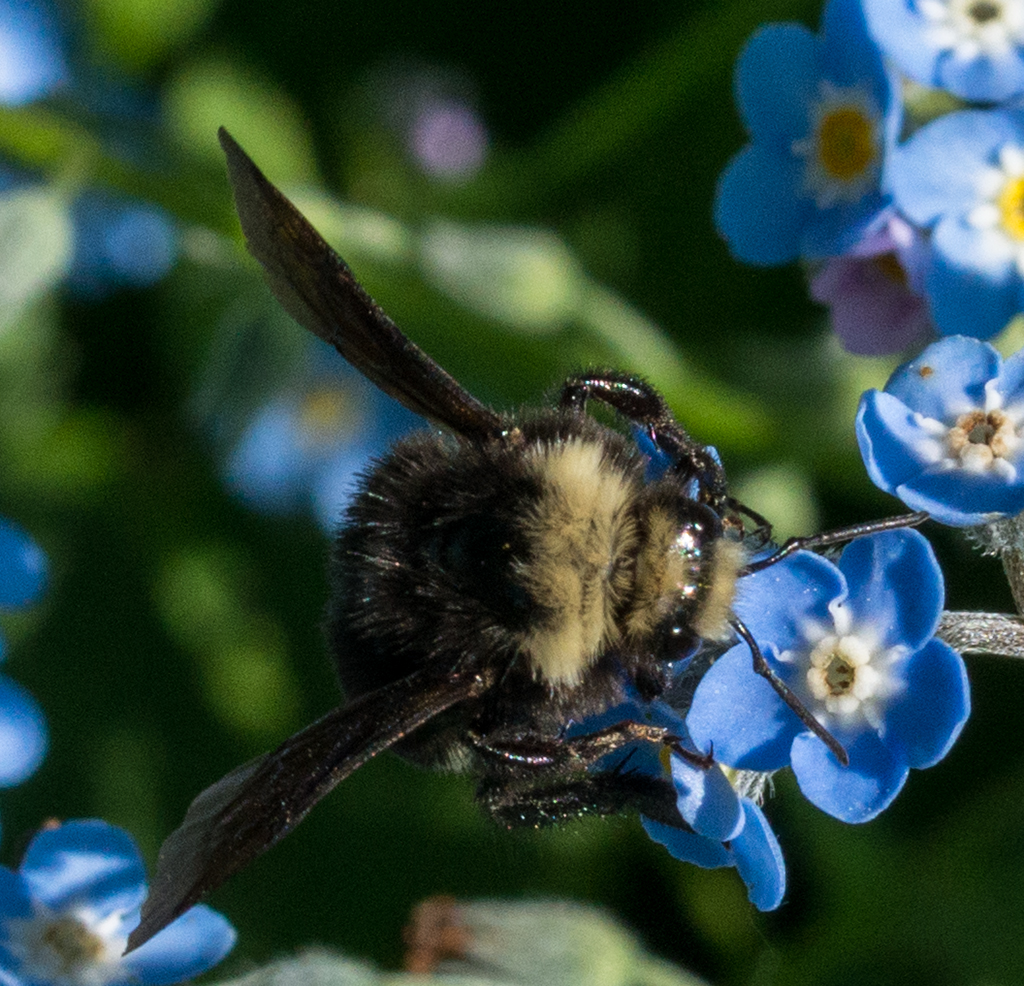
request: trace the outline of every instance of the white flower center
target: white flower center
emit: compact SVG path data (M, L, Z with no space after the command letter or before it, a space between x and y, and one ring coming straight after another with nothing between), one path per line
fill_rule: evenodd
M792 143L792 152L805 160L804 188L821 210L843 202L856 202L878 185L882 146L881 113L868 92L858 87L840 88L822 80L818 100L810 106L811 134Z
M931 464L934 471L943 472L961 470L976 474L993 473L1007 482L1015 482L1017 475L1017 462L1024 450L1024 405L1003 408L1001 394L995 389L995 381L989 381L985 388L985 407L962 411L950 426L936 419L916 413L914 419L925 435L916 443L915 451ZM925 364L917 372L926 377L935 371Z
M1008 260L1016 265L1018 271L1024 276L1024 145L1004 145L997 153L997 164L983 169L975 178L980 200L967 214L968 223L983 233L979 243L980 259Z
M951 53L958 61L971 61L983 56L1002 56L1024 40L1024 0L920 0L917 7L926 21L926 41L939 50Z
M982 473L995 470L997 461L1002 462L1002 468L1016 469L1005 460L1020 449L1021 439L1016 432L1012 419L1003 411L997 410L986 413L976 410L960 416L947 435L947 442L951 456L959 460L961 467L967 472Z
M20 975L23 979L47 983L51 986L103 986L125 975L120 957L127 943L127 936L121 933L122 914L114 913L101 920L85 911L55 912L37 904L35 916L27 919L9 919L4 926L7 951L21 963Z
M811 651L809 657L810 665L806 673L807 684L813 698L823 704L828 713L844 718L848 718L862 711L862 704L876 699L883 690L884 678L872 663L873 651L860 636L854 635L839 636L831 634L821 639Z

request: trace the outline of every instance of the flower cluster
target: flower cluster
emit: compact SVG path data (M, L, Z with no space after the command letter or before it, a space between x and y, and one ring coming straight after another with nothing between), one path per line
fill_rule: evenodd
M716 224L739 260L773 265L801 259L812 267L814 296L832 307L834 324L846 349L864 354L900 352L934 334L992 337L1024 306L1024 116L1017 103L1024 88L1024 12L1018 3L972 4L941 0L828 0L820 36L795 25L771 25L754 34L740 58L736 76L737 100L752 140L721 175L716 204ZM955 110L937 118L923 87L941 87Z
M100 297L116 287L142 287L158 282L173 267L179 253L179 231L169 215L156 205L106 191L85 190L72 199L64 193L52 197L69 242L64 244L58 272L75 292L87 297ZM141 159L145 154L140 124L153 110L139 105L138 95L92 79L88 86L74 86L90 69L72 67L68 52L76 47L66 37L67 18L57 16L50 4L0 0L0 105L19 106L59 93L72 103L81 103L88 114L101 114L110 130L118 132L122 149ZM6 166L0 158L0 214L14 212L17 193L40 188L36 176ZM39 221L55 226L53 215ZM6 273L13 279L22 273L16 269ZM24 222L20 215L7 222Z

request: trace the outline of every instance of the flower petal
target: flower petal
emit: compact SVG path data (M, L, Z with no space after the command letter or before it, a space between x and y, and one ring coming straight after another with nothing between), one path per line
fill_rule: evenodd
M1020 350L1004 361L995 385L995 390L1001 395L1004 408L1019 407L1024 401L1024 350Z
M720 177L716 193L714 209L716 229L727 241L733 256L746 263L761 265L781 265L797 259L802 232L813 209L811 202L800 193L804 166L802 162L762 144L751 144L732 159Z
M926 340L932 333L931 320L924 299L910 289L906 281L893 277L889 267L892 256L847 256L830 258L810 281L810 291L814 300L829 306L832 327L846 352L871 356L898 353Z
M306 454L306 444L299 433L299 409L296 400L279 399L264 407L250 424L230 456L225 468L228 486L249 505L270 512L288 512L303 496L314 457Z
M934 47L923 42L921 18L906 0L864 0L864 8L871 32L884 52L896 62L903 71L916 80L925 84L933 84L932 71L936 58L936 51Z
M780 562L744 578L738 584L734 610L762 646L772 644L780 652L804 644L803 628L809 623L831 623L830 605L835 599L845 597L847 587L843 576L837 567L820 556L808 551L799 551Z
M10 786L21 783L36 770L44 758L48 744L48 735L45 718L41 708L33 697L19 685L5 676L0 676L0 786Z
M990 230L981 234L955 218L940 221L934 233L925 274L925 288L936 329L943 335L963 335L986 339L1002 331L1019 308L1021 280L1016 264L1016 254L1010 251L1001 234Z
M886 210L889 204L889 198L876 191L869 191L856 201L840 203L830 207L815 210L809 216L800 241L801 256L807 259L819 259L847 253L853 249Z
M825 75L834 85L868 89L883 114L888 107L892 96L890 82L884 66L881 54L869 35L861 0L828 0L822 13L821 32L826 66Z
M934 639L909 659L905 670L906 690L887 710L883 741L912 767L925 768L933 765L943 758L957 738L970 713L970 692L966 669L961 656L943 641Z
M34 837L25 855L21 871L33 897L54 910L83 905L90 906L102 915L139 906L146 893L143 861L134 843L127 833L100 820L69 821L55 829L42 831Z
M677 805L681 816L694 830L697 834L722 843L737 836L742 828L744 820L739 798L723 771L714 765L709 769L702 769L687 762L674 753L671 757L672 778L677 792Z
M842 605L850 609L853 632L862 634L868 626L876 636L877 646L886 649L902 644L910 652L919 650L935 633L943 607L944 589L942 573L929 541L914 529L899 529L856 539L847 546L839 561L839 567L846 577L850 594Z
M763 25L748 40L738 59L735 78L737 104L749 132L754 139L787 151L793 140L806 135L810 125L808 108L817 95L820 75L819 58L820 40L807 29L799 24L783 23Z
M779 769L788 763L790 747L795 735L805 728L796 716L782 701L768 682L753 671L751 654L745 645L731 648L706 672L697 687L687 718L687 725L697 749L712 754L716 760L735 768L766 771Z
M1024 510L1024 470L1018 469L1013 483L991 474L979 475L957 470L922 474L893 491L913 510L927 510L935 521L950 526L965 527L988 523L1006 515L1014 516Z
M979 200L979 177L989 168L993 152L1004 144L1019 142L1021 127L1019 114L1006 111L969 110L950 113L933 120L918 130L903 144L892 149L888 155L885 181L902 213L919 226L929 227L946 214L965 215Z
M16 873L5 867L0 867L0 924L11 918L30 918L33 912L31 896L24 880L20 874Z
M843 768L821 740L808 731L797 736L792 748L792 764L795 776L804 796L823 811L843 821L854 823L867 821L876 816L890 804L904 785L909 767L892 755L874 732L863 732L850 739L841 735L837 737L844 745L850 758L850 767Z
M730 866L733 862L728 852L720 842L705 838L694 833L658 822L641 815L641 822L649 837L654 841L664 846L673 857L682 861L693 863L705 869L720 868Z
M124 968L140 986L162 986L199 976L223 959L235 944L236 933L228 921L219 913L204 905L196 905L123 960Z
M919 475L930 463L929 451L935 440L923 427L918 415L895 395L871 389L862 395L855 422L856 435L864 463L871 480L884 491L894 493L899 486Z
M918 357L904 364L893 373L884 390L918 413L951 426L959 415L985 405L985 385L999 374L1002 364L1001 357L991 345L974 337L958 335L939 340L931 345Z
M751 801L743 799L745 823L739 836L733 840L730 845L738 872L748 887L748 899L761 911L775 910L781 903L786 890L786 870L780 847L773 831L761 809Z

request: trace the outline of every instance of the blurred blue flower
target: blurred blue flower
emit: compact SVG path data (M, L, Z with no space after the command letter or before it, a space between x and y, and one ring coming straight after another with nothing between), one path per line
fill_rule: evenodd
M20 685L0 674L0 787L12 786L22 782L35 771L44 758L48 742L45 718L37 702ZM26 533L10 522L0 518L0 609L20 608L36 600L43 590L46 582L46 559L42 552ZM4 642L0 636L0 660L4 655Z
M380 393L356 375L340 372L334 360L331 374L312 369L305 377L269 401L258 411L229 455L225 468L228 486L251 507L269 513L291 513L311 502L321 526L328 532L336 529L343 507L372 456L382 454L391 442L423 421Z
M0 0L0 104L21 105L45 96L67 81L68 70L63 49L63 42L49 6L30 0Z
M1000 331L1024 304L1024 112L1017 110L967 110L939 117L917 131L888 157L886 181L902 214L929 233L930 251L925 263L924 285L936 328L943 335L963 334L985 339Z
M815 300L829 307L832 327L846 351L860 355L882 355L903 352L935 335L923 290L922 257L926 248L918 230L889 208L882 213L877 224L846 255L827 259L811 278L810 293Z
M136 951L122 958L128 935L138 923L140 906L147 892L143 862L134 842L125 832L99 820L74 821L40 832L31 842L18 872L0 866L0 975L5 986L158 986L199 976L222 959L234 945L235 931L223 916L202 904L194 907Z
M73 203L71 212L75 230L74 251L69 279L72 287L88 295L101 295L114 286L145 287L158 281L168 273L177 258L178 236L173 219L160 208L151 204L126 200L101 191L85 191Z
M820 37L797 24L770 24L754 34L741 54L736 71L737 102L752 142L730 162L720 179L715 202L715 224L737 258L753 264L782 264L801 257L815 259L843 253L857 241L887 202L880 189L883 151L899 130L901 111L897 91L885 70L879 53L868 37L858 0L830 0L824 11Z
M1024 350L1005 361L989 344L970 337L952 336L929 346L920 356L897 369L882 392L873 389L863 394L855 423L859 445L869 476L880 488L899 497L914 510L926 510L939 522L953 526L975 526L1024 511Z
M9 521L0 517L0 608L19 608L30 604L38 599L46 585L47 573L46 557L41 550L24 531Z
M844 745L851 763L844 768L819 738L813 735L764 679L753 671L750 651L744 644L732 648L711 667L697 687L687 721L693 741L725 764L744 770L773 771L790 764L804 795L822 810L846 822L863 822L885 809L903 786L910 768L931 767L947 753L969 715L968 683L962 658L946 644L934 638L943 604L943 576L928 541L918 532L904 529L863 537L846 546L837 566L811 552L801 552L742 580L735 608L761 647L770 666L801 699L814 717Z
M907 76L923 85L944 88L963 99L978 102L1000 102L1024 92L1024 5L1018 0L995 0L989 3L961 0L863 0L869 28L880 47Z

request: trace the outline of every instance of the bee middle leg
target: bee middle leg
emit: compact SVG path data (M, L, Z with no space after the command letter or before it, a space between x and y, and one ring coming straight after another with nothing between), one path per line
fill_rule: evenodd
M488 777L481 782L476 795L477 802L493 819L504 827L544 827L589 816L604 816L628 813L640 813L656 821L678 828L686 828L677 806L677 793L670 779L622 768L590 774L565 773L551 770L541 775L532 770L513 769L498 777Z

